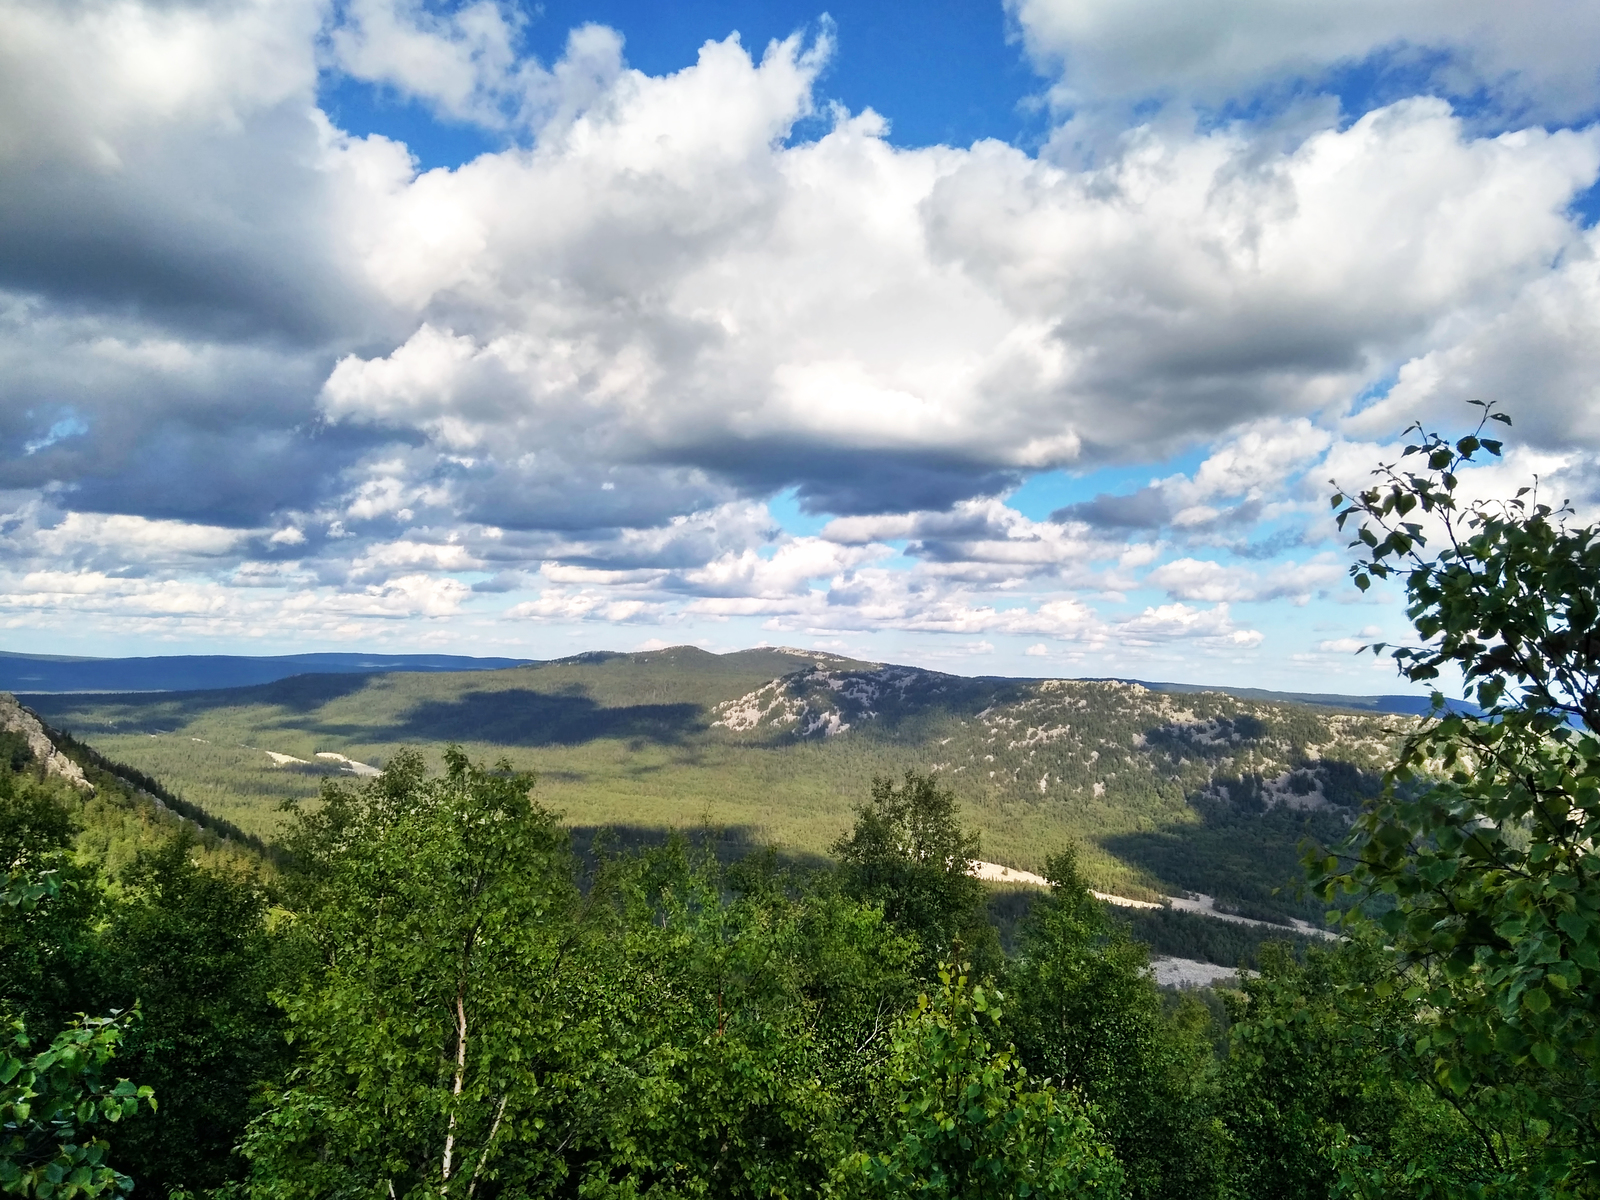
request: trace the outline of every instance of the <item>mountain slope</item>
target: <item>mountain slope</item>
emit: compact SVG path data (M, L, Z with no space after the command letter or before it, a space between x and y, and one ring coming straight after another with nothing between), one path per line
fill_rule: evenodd
M913 769L938 773L962 800L966 817L984 835L984 858L1033 871L1070 839L1083 846L1086 868L1101 887L1143 897L1185 889L1209 893L1246 915L1308 915L1318 908L1272 890L1296 878L1300 838L1337 839L1359 800L1372 793L1394 738L1412 719L1207 692L1167 692L1116 681L977 679L803 652L764 649L719 656L680 646L650 653L593 655L503 670L471 673L301 676L254 688L150 696L32 696L27 700L55 725L75 731L108 754L161 778L187 799L255 833L271 835L281 798L314 795L322 776L350 769L327 754L378 766L405 743L437 751L458 740L474 755L540 771L542 797L576 826L666 827L712 822L755 844L770 841L800 852L820 853L847 827L873 776Z

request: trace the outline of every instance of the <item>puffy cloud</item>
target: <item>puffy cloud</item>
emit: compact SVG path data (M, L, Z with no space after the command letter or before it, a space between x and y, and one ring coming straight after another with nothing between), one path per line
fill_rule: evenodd
M244 531L181 521L153 521L138 516L92 514L69 512L59 524L39 532L36 538L38 552L67 561L85 552L97 556L111 550L122 563L183 560L222 556L236 549L249 535Z
M935 248L983 280L1040 333L1024 340L1031 366L1006 378L1014 413L1034 416L1031 428L1067 428L1081 439L1081 460L1126 458L1133 447L1152 458L1260 417L1310 414L1361 389L1363 379L1464 309L1501 304L1578 238L1565 206L1594 176L1600 155L1596 132L1522 133L1471 139L1443 101L1414 98L1368 114L1347 128L1320 131L1286 155L1268 155L1234 128L1192 138L1142 132L1119 161L1098 171L1067 172L992 143L981 145L937 186L926 207ZM1501 205L1513 196L1527 223L1507 226Z
M265 522L274 510L313 503L337 487L336 474L370 440L359 432L332 428L309 436L295 429L312 419L319 367L314 353L195 335L117 311L87 312L41 298L0 291L0 371L6 378L6 403L0 406L0 487L71 486L75 506L88 510L249 526ZM0 273L18 264L0 245ZM0 191L16 178L0 168Z
M8 36L0 47L0 99L8 118L0 132L0 160L17 165L67 160L112 173L128 166L124 153L138 151L139 134L162 127L235 128L254 114L309 95L315 84L314 38L323 14L316 0L242 0L227 4L162 5L91 0L71 5L43 6L19 0L7 0L0 8Z
M1329 555L1321 555L1309 561L1286 565L1264 574L1239 566L1226 566L1214 561L1182 558L1162 564L1147 574L1144 583L1166 590L1173 599L1214 603L1287 599L1304 605L1315 592L1337 583L1345 574L1345 565Z
M460 572L481 568L485 564L462 545L453 543L432 544L405 539L393 542L369 545L351 564L351 579L388 578L400 570L422 568L426 570Z
M1196 536L1252 525L1282 511L1292 483L1309 465L1321 458L1333 442L1333 435L1304 418L1292 420L1268 419L1249 425L1232 438L1215 447L1192 476L1175 475L1124 494L1105 494L1056 510L1051 520L1082 523L1106 531L1156 530L1169 526Z
M276 40L246 41L238 12L200 8L177 26L146 14L143 37L199 38L210 55L246 64L241 76L173 64L179 91L208 100L151 102L150 83L108 70L146 119L110 189L87 201L85 167L33 173L10 217L12 270L41 252L58 268L74 230L122 228L163 261L98 260L83 281L92 294L134 296L143 329L104 317L81 329L48 301L17 300L19 358L53 333L63 352L19 366L73 376L98 355L72 406L89 431L33 457L14 485L53 477L96 484L102 506L141 462L178 456L190 472L228 457L210 430L242 438L240 459L267 464L256 487L187 489L200 508L231 504L235 521L325 502L341 484L355 491L347 518L374 519L371 472L396 492L431 488L442 508L511 528L644 527L748 493L793 486L812 509L870 513L936 507L1005 488L1033 470L1158 453L1225 432L1252 415L1316 411L1464 306L1495 304L1573 241L1565 204L1596 172L1596 138L1587 132L1472 138L1441 102L1410 100L1314 135L1288 154L1264 154L1246 130L1142 135L1119 160L1093 172L1062 171L1005 146L897 151L874 115L841 119L815 142L783 142L805 114L828 46L785 41L754 62L736 41L706 44L695 65L665 79L594 64L617 50L606 30L576 30L565 58L548 69L516 56L514 21L485 0L448 14L363 0L329 34L342 69L486 121L532 80L577 79L532 143L420 176L393 142L345 137L303 106L316 76L287 16ZM298 337L291 365L255 341L184 333L228 315ZM115 52L67 18L52 30L32 18L46 60ZM253 186L172 161L202 139ZM135 376L152 384L152 400L118 420L108 393ZM129 128L104 105L73 116L112 137ZM17 439L32 445L62 418L36 409ZM255 69L264 45L294 48L277 74ZM104 210L84 222L54 202L67 192ZM217 211L261 236L225 235ZM217 252L239 256L237 270L216 270ZM205 293L221 279L238 290L226 299Z
M872 111L813 120L831 38L782 40L753 55L734 38L710 42L677 74L653 78L625 66L620 33L587 25L550 64L523 55L517 10L485 0L442 10L409 0L0 3L0 376L0 610L39 622L48 608L207 630L355 630L406 619L501 630L592 623L768 622L773 628L1055 639L1076 649L1176 645L1248 651L1263 635L1234 623L1228 606L1315 597L1341 570L1332 558L1295 561L1316 476L1371 465L1391 422L1520 381L1541 458L1579 481L1593 439L1597 240L1568 210L1600 169L1600 130L1485 129L1435 98L1406 96L1347 121L1314 113L1294 132L1155 120L1128 131L1089 168L995 143L903 150ZM1569 112L1595 56L1578 35L1553 45L1545 0L1521 26L1483 6L1457 36L1431 1L1325 13L1265 0L1229 0L1190 38L1188 9L1019 0L1012 8L1039 60L1065 62L1065 85L1098 104L1161 90L1198 102L1410 45L1530 112ZM477 123L501 148L456 168L421 171L402 143L343 132L315 105L330 72L390 90L447 120ZM1198 466L1031 518L1006 496L1033 473L1160 461L1203 448ZM830 520L817 535L790 537L764 502L782 491ZM1171 603L1125 613L1122 594L1158 588ZM1393 374L1386 398L1353 405Z
M1504 108L1541 118L1570 119L1595 112L1596 62L1592 47L1600 42L1600 14L1590 7L1553 0L1528 0L1512 6L1487 0L1347 0L1337 4L1308 4L1290 0L1227 0L1198 7L1180 0L1009 0L1030 52L1050 69L1062 71L1057 100L1070 105L1165 96L1212 105L1287 82L1326 83L1331 69L1371 62L1416 76L1460 96L1484 89Z
M1154 530L1168 524L1176 514L1172 500L1162 485L1152 484L1126 494L1099 494L1092 500L1066 506L1052 515L1054 519L1062 521L1080 521L1099 528L1114 530Z
M1106 622L1094 609L1074 598L1047 599L1032 607L1016 604L1000 607L964 589L943 587L932 581L905 578L901 572L861 572L833 588L826 597L816 596L786 606L769 620L765 627L777 631L816 631L886 629L947 634L1001 634L1011 636L1045 635L1101 647L1106 639Z
M1202 601L1215 603L1253 598L1256 593L1254 573L1241 568L1230 568L1216 562L1183 558L1162 565L1147 575L1148 582L1165 589L1176 599Z
M1231 132L1149 142L1108 170L1071 175L991 143L967 151L894 151L866 120L846 121L815 143L782 149L773 142L807 108L811 71L796 42L753 64L736 44L708 44L697 67L666 80L619 80L612 100L530 155L488 155L455 172L425 175L369 237L394 299L437 314L386 355L341 359L322 388L320 411L335 424L415 433L439 456L466 456L493 479L567 480L578 463L654 464L741 489L795 488L812 509L867 513L938 507L1008 485L1034 469L1166 452L1268 414L1317 411L1463 307L1502 300L1573 240L1565 205L1600 163L1594 134L1536 133L1472 140L1440 102L1406 101L1263 163L1247 137ZM414 246L409 205L421 205L435 224L473 233L434 255ZM1268 464L1279 446L1244 447L1234 470ZM547 216L536 230L509 217L537 197ZM684 127L692 119L726 127L714 142ZM469 507L492 483L458 489Z
M660 618L666 605L638 599L617 599L604 593L585 591L576 593L566 592L546 592L536 600L522 602L506 610L505 617L512 620L557 621L567 622L581 620L617 623L649 622Z
M1093 584L1095 565L1126 558L1129 549L1124 541L1100 537L1079 524L1033 521L997 499L960 501L947 511L837 518L826 525L821 536L848 546L877 541L906 540L905 555L925 563L927 572L946 578L1014 582L1031 577L1051 577L1078 584Z
M1327 449L1333 439L1329 433L1304 419L1284 422L1276 421L1262 422L1245 430L1212 453L1201 465L1194 475L1191 496L1195 502L1243 496L1253 499L1278 491L1292 474Z
M838 578L851 568L892 553L889 548L880 546L842 547L823 539L807 537L792 540L780 545L770 557L764 557L749 548L736 555L728 553L697 569L684 572L683 581L690 589L713 595L775 597L793 595L803 590L810 581Z
M303 342L340 333L367 335L384 326L380 299L352 269L345 226L387 182L410 172L406 150L382 139L344 139L315 111L316 35L324 13L314 0L246 0L178 5L92 0L62 6L7 1L0 10L8 35L0 51L0 267L0 288L45 300L43 316L91 312L107 334L148 332L152 320L164 338L217 334L258 347L275 335Z
M525 20L520 11L483 0L443 13L431 12L420 3L398 4L383 0L352 0L329 39L338 68L354 78L391 87L404 96L423 101L445 118L476 123L498 130L518 126L542 127L571 117L597 100L622 72L622 39L614 30L590 24L570 31L566 54L550 69L519 55L517 43Z
M208 580L169 579L155 580L111 576L99 571L41 571L0 579L0 613L6 626L57 629L64 623L109 619L137 631L195 630L204 635L259 637L270 628L275 635L356 636L374 621L397 622L456 615L470 590L456 580L417 573L351 592L302 587L289 594L253 591Z
M1191 640L1217 648L1253 648L1261 643L1264 634L1256 630L1239 628L1233 623L1227 603L1220 603L1209 609L1196 609L1181 602L1148 608L1141 613L1118 622L1118 630L1124 640L1133 645L1148 645L1179 639Z
M1600 450L1600 227L1593 227L1561 257L1554 270L1528 281L1505 306L1472 315L1438 345L1402 363L1388 393L1345 422L1350 433L1383 434L1419 418L1458 425L1465 415L1464 400L1492 400L1514 417L1517 435L1547 449L1581 446Z

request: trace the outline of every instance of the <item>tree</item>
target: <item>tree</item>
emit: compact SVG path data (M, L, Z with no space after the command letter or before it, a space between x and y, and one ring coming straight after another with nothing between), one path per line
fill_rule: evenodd
M1416 1078L1409 1040L1413 1014L1397 993L1376 997L1371 986L1393 971L1393 956L1369 935L1327 947L1310 947L1302 964L1285 942L1269 943L1261 949L1259 974L1242 978L1239 991L1224 994L1231 1019L1219 1110L1227 1135L1226 1175L1230 1194L1260 1200L1320 1200L1331 1195L1355 1197L1405 1196L1410 1200L1444 1200L1471 1195L1481 1176L1483 1147L1456 1109Z
M1148 972L1148 951L1111 921L1078 872L1074 850L1051 857L1046 869L1052 892L1036 903L1025 924L1019 956L1006 975L1013 1001L1009 1018L1023 1062L1036 1074L1046 1074L1079 1091L1093 1107L1101 1133L1113 1145L1127 1175L1126 1190L1131 1197L1197 1200L1220 1193L1221 1137L1212 1112L1211 1046L1206 1034L1209 1018L1192 999L1173 1019L1165 1016L1158 991Z
M244 1164L235 1152L260 1083L279 1082L288 1062L282 1015L268 997L279 980L279 947L266 929L267 896L253 879L202 869L193 861L194 838L185 831L153 851L142 851L120 876L121 900L109 907L99 938L96 1011L139 1004L144 1018L126 1034L119 1056L134 1077L155 1088L163 1103L159 1111L142 1112L125 1121L118 1137L118 1163L138 1179L139 1194L166 1197L173 1189L199 1194L241 1174Z
M102 887L94 869L76 862L72 853L75 825L59 801L55 785L10 770L0 762L0 923L0 1006L24 1016L34 1030L61 1029L75 1012L93 1005L90 992L95 976L95 926L103 905Z
M593 1114L576 1140L570 1170L582 1194L757 1197L819 1194L845 1150L849 1130L827 1034L851 1025L861 998L852 993L873 978L860 957L875 950L897 957L897 941L870 907L841 911L836 897L811 895L752 863L724 872L709 851L694 853L681 837L656 851L610 859L596 880L590 898L600 900L589 920L603 950L590 963L603 985L595 997L603 1035L583 1102Z
M969 872L979 852L979 836L961 828L952 791L940 788L932 777L908 770L899 789L889 777L874 777L870 800L856 809L857 820L850 834L830 847L841 862L842 884L847 894L882 907L887 920L919 939L929 968L958 948L982 970L992 973L1000 964L998 939L985 914L986 889Z
M725 874L710 855L694 855L680 838L649 854L606 857L580 896L567 835L529 796L530 776L475 766L452 747L443 778L428 778L416 754L396 755L382 776L362 787L330 787L319 810L298 816L289 842L297 868L295 923L322 963L306 985L283 996L301 1062L268 1113L252 1123L245 1142L254 1196L516 1197L542 1195L747 1197L816 1194L845 1154L848 1127L818 1029L837 1035L857 1025L878 971L895 972L906 950L875 909L825 894L820 902L757 869Z
M295 919L322 966L306 985L282 997L301 1062L268 1113L254 1121L244 1143L254 1195L437 1197L502 1193L549 1174L557 1155L558 1131L588 1026L583 1004L560 994L584 979L566 968L575 891L566 837L550 814L530 801L530 776L471 764L459 748L448 749L444 777L428 779L420 755L403 751L366 787L327 787L319 810L298 814L287 842L301 872Z
M823 1080L846 1114L856 1119L854 1136L869 1136L875 1115L869 1092L887 1059L896 1018L914 1004L920 987L914 972L920 952L916 939L885 921L879 907L853 899L838 890L834 872L820 872L804 881L798 907L795 960L801 1004Z
M1311 864L1329 901L1341 891L1362 895L1398 956L1398 969L1373 991L1398 991L1411 1006L1415 1026L1408 1043L1427 1079L1473 1123L1488 1158L1485 1192L1508 1195L1600 1195L1600 862L1594 849L1600 833L1600 528L1575 524L1569 506L1553 507L1531 486L1502 501L1465 501L1461 469L1503 449L1485 430L1510 418L1483 404L1478 429L1453 443L1418 426L1399 463L1380 467L1373 487L1332 497L1341 529L1354 520L1360 560L1351 570L1358 589L1390 577L1403 582L1418 643L1388 649L1403 677L1423 683L1457 669L1482 712L1449 708L1436 690L1433 716L1407 736L1382 798L1358 818L1349 857L1325 856Z
M102 1075L128 1025L136 1022L137 1012L100 1018L82 1017L57 1035L47 1049L35 1053L23 1019L12 1020L10 1045L0 1052L0 1193L47 1200L74 1200L129 1193L134 1180L112 1168L105 1159L109 1143L94 1131L101 1122L114 1123L134 1113L142 1101L154 1110L156 1103L150 1086L136 1086L123 1077L110 1084Z
M899 1023L882 1091L894 1114L888 1123L889 1144L876 1154L858 1152L849 1162L850 1173L875 1195L981 1200L993 1197L1116 1197L1123 1174L1109 1146L1100 1140L1087 1110L1074 1094L1028 1074L1012 1046L997 1047L990 1038L999 1032L1004 997L995 989L972 985L966 969L940 964L938 991L920 997L915 1011Z
M17 1196L73 1200L129 1192L133 1181L106 1163L108 1144L94 1129L102 1122L116 1122L133 1113L142 1101L155 1108L152 1089L121 1079L108 1084L103 1074L128 1026L137 1020L137 1011L100 1018L79 1017L54 1037L47 1049L35 1052L24 1017L7 1014L10 1042L0 1053L0 1192ZM27 805L21 811L38 821L9 820L0 830L7 839L8 874L0 890L0 911L9 914L9 925L60 898L59 849L52 844L59 827L38 809ZM37 837L20 835L17 831L43 826L44 833Z

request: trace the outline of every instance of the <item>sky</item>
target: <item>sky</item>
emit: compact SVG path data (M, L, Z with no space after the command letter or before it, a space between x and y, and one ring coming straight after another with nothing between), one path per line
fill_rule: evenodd
M1407 630L1397 591L1356 592L1326 498L1396 456L1411 421L1454 434L1472 426L1468 399L1493 400L1514 417L1505 460L1464 481L1472 495L1506 495L1534 476L1588 519L1600 494L1600 5L1569 0L1216 0L929 0L928 4L596 0L0 0L0 548L0 650L58 654L269 653L368 648L550 658L593 649L791 645L971 674L1125 677L1343 693L1403 691L1390 666L1353 651Z

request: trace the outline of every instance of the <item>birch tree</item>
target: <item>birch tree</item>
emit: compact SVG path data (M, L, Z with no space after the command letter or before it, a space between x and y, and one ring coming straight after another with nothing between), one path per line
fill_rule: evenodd
M257 1196L489 1197L525 1179L557 1177L570 1093L583 1087L585 1027L582 1002L561 992L582 985L583 973L563 969L577 945L576 895L566 834L530 797L531 776L474 765L452 746L442 778L428 779L420 755L403 753L366 787L331 787L318 811L298 816L290 841L301 867L300 934L322 961L312 983L282 998L301 1063L269 1113L255 1123L246 1142Z

